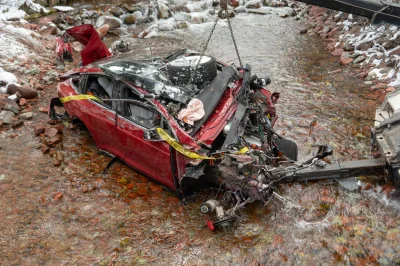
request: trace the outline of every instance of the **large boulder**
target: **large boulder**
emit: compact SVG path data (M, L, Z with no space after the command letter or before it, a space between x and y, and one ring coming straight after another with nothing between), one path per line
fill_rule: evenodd
M21 96L22 97L26 99L29 99L37 97L38 94L37 91L32 88L28 87L24 87L16 83L12 83L14 84L9 84L7 87L7 93L12 94L16 93L18 92Z
M110 16L102 16L98 18L96 22L96 27L99 27L103 25L104 24L108 24L111 30L112 29L116 29L118 28L122 25L122 21L118 18Z

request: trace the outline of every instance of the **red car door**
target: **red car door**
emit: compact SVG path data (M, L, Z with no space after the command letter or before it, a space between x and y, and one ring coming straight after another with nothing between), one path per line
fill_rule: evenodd
M174 190L175 189L172 172L170 152L170 148L169 144L162 140L156 135L149 139L145 139L145 135L152 128L162 126L167 131L165 123L161 126L161 115L156 109L143 101L136 100L133 102L125 102L121 105L123 109L121 113L118 117L117 135L122 147L124 154L124 161L128 164L142 173ZM123 93L125 99L133 99L133 98ZM124 89L131 91L127 86Z
M65 103L72 106L68 106L69 113L78 118L83 122L88 129L96 143L99 149L106 151L124 160L124 154L121 150L121 145L117 136L116 123L115 121L116 113L111 103L100 102L93 100L85 100L83 101L72 101ZM88 74L81 82L83 83L80 88L83 94L91 94L99 98L110 98L112 95L105 94L106 90L99 86L96 91L92 85L93 83L98 81L99 78L103 79L106 77L99 75L94 75ZM112 89L112 80L109 80L109 85L108 89Z

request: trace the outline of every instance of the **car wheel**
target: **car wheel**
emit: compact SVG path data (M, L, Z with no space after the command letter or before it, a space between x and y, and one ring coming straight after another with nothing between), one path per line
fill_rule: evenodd
M283 152L285 156L291 160L297 161L298 157L298 148L296 143L290 140L286 139L281 139L277 138L276 140L275 138L275 143L277 146L279 150Z
M179 85L186 85L188 84L192 74L196 67L201 56L188 56L179 58L167 64L167 73L169 78L174 84ZM216 61L213 57L207 56L203 56L197 70L194 74L190 83L199 86L205 82L210 81L216 77L217 73L217 66Z

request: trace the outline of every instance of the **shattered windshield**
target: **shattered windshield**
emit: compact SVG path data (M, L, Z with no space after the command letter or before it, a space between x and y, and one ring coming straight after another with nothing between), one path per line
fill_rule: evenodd
M106 74L120 80L126 80L152 93L180 102L186 102L190 99L193 92L190 89L174 85L163 72L156 67L138 62L128 61L120 61L103 64L99 66Z

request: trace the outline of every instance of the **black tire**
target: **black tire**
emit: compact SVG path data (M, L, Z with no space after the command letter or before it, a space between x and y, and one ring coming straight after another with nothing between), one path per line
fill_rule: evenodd
M277 138L276 140L275 138L275 143L277 146L279 150L283 152L285 156L291 160L297 161L298 157L298 148L296 143L290 140L286 139L281 139Z
M200 56L188 56L186 57L179 58L167 64L167 73L169 78L174 84L179 85L187 85L189 82L192 73L197 65L197 61L194 60ZM191 83L199 86L205 82L209 82L214 79L217 75L217 67L216 60L212 57L207 56L203 56L202 61L199 65L198 69L192 79ZM187 62L184 61L186 58ZM191 64L191 62L196 62L194 63ZM176 63L179 62L179 64Z

